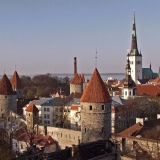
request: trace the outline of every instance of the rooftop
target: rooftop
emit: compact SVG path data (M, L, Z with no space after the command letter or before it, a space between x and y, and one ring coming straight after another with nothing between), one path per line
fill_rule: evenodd
M4 74L0 82L0 95L12 95L17 93L13 91L12 86L7 76L5 75L7 74Z
M39 112L38 108L33 104L29 104L29 105L26 109L27 112Z
M13 86L17 89L23 89L24 87L21 81L17 72L18 71L15 71L10 81Z
M80 101L83 102L97 103L101 103L105 102L107 103L112 101L110 96L104 83L97 69L95 69L87 86L82 96Z

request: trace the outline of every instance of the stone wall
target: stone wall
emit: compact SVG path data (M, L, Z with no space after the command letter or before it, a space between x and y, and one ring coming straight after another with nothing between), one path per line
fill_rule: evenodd
M85 143L94 141L99 140L107 140L111 132L111 104L109 103L83 103L85 102L81 103L81 126L82 138L82 142Z
M17 98L24 98L24 97L23 94L24 96L23 89L15 89L15 90L17 94Z
M83 92L82 89L83 89L83 85L81 84L70 84L70 95L73 91L73 94L75 92L79 93Z
M112 141L118 142L120 148L118 149L122 151L124 157L127 156L128 158L127 160L129 159L130 156L134 156L138 159L151 159L155 160L159 159L158 157L160 154L160 141L156 140L146 139L146 138L128 137L123 137L116 135L112 135Z
M17 103L16 99L17 95L0 95L0 117L5 117L3 116L7 117L9 114L8 115L9 111L13 111L13 112L17 113Z
M57 141L60 147L63 149L67 146L72 147L73 143L74 145L78 145L81 141L81 131L79 131L68 129L61 128L48 126L46 128L47 132L46 130L47 135L50 135L53 139ZM45 131L44 126L40 125L39 127L39 131L43 132L43 135Z

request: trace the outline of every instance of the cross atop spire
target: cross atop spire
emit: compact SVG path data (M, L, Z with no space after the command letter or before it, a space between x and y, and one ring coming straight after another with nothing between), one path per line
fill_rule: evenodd
M141 56L141 54L139 54L137 42L136 28L135 15L135 11L133 11L133 20L132 33L132 39L131 46L130 55L133 56Z

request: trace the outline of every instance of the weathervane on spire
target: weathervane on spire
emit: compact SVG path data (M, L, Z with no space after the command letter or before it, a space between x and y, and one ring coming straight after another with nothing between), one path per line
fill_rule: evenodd
M96 47L96 51L95 62L95 68L97 68L97 49Z

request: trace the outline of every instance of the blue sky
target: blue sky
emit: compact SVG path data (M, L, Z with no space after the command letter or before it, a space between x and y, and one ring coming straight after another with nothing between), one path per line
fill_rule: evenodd
M97 63L98 69L101 73L114 73L125 72L126 59L127 49L130 49L131 45L131 33L133 18L133 11L135 8L136 16L136 22L138 43L138 47L143 56L143 67L149 67L150 62L152 63L152 67L155 72L158 72L159 67L160 37L160 0L77 0L0 0L0 52L1 56L0 61L0 74L4 74L4 69L7 74L12 74L15 69L15 63L18 72L20 75L25 74L58 73L73 73L73 57L76 56L78 63L78 73L92 73L95 67L95 52L97 47L98 57Z

